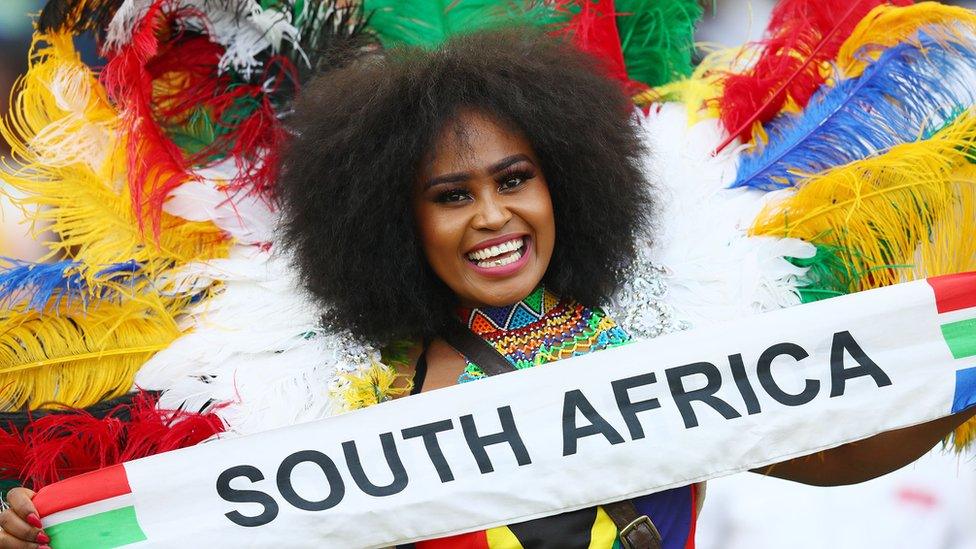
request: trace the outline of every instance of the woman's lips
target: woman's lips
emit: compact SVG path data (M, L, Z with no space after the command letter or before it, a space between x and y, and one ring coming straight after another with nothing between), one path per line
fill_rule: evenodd
M503 277L508 276L518 271L527 263L531 247L531 239L527 236L521 236L466 254L468 265L478 273L490 277Z

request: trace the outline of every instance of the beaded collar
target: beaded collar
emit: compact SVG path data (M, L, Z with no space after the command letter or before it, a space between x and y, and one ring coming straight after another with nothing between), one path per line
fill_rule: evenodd
M596 308L591 309L569 299L560 299L540 285L530 295L513 305L497 307L458 308L458 315L474 333L486 340L518 369L522 369L606 348L618 346L630 341L630 336L600 309ZM484 374L476 364L467 360L467 367L459 378L459 383L481 378Z

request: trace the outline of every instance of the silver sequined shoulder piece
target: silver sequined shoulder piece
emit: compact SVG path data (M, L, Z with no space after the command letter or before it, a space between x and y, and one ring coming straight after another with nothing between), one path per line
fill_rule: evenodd
M690 329L691 323L678 318L672 306L667 303L668 289L666 268L653 263L642 250L632 265L624 270L625 282L617 291L604 308L613 319L635 339L651 339L664 334Z

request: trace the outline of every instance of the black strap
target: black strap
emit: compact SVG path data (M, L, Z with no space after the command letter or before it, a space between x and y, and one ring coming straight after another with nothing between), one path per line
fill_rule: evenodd
M430 344L430 339L425 337L422 343L422 350L416 362L412 389L411 387L410 396L415 395L421 392L427 375L428 367L426 355Z
M480 367L487 377L513 371L515 367L489 343L475 334L465 326L459 323L449 323L441 335L447 343L473 363Z

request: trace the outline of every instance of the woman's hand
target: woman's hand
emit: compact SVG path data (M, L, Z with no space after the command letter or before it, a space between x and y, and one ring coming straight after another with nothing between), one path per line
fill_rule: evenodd
M15 488L8 491L7 498L10 507L0 513L0 549L51 549L48 545L50 539L41 529L41 521L31 500L35 493L31 490L24 488Z

